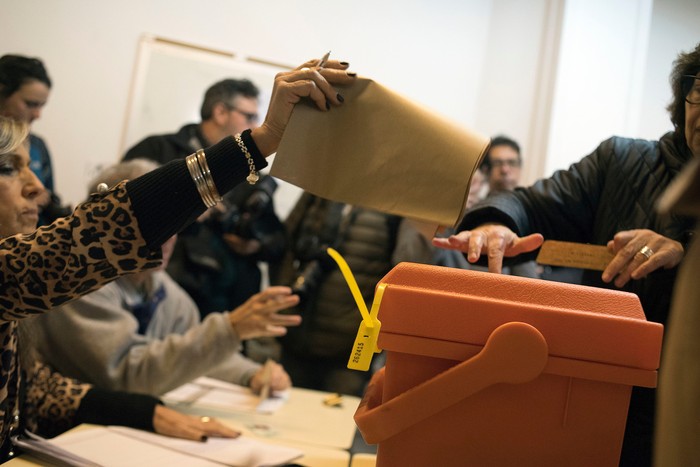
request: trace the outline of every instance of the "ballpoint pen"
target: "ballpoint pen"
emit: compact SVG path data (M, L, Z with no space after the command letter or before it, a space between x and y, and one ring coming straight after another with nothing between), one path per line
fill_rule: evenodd
M261 402L270 397L271 382L272 376L272 372L274 361L268 358L264 365L263 370L263 385L260 392L260 396Z
M329 58L331 51L328 51L321 59L318 65L319 68L323 68L327 62Z

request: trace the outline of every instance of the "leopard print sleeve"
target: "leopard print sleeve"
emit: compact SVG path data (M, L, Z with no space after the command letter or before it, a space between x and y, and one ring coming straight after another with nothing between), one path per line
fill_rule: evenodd
M53 437L75 426L75 417L82 400L91 388L91 385L63 376L41 362L35 362L33 370L28 377L27 384L26 413L27 428L31 431L46 437Z
M160 262L160 248L155 251L148 248L142 237L129 200L124 181L106 193L94 196L87 202L78 206L72 215L40 228L32 234L9 237L0 242L0 321L9 321L44 312L80 296L88 293L123 274L158 266Z

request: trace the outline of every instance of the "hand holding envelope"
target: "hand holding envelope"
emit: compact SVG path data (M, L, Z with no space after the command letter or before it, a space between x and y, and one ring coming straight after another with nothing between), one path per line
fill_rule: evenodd
M489 139L461 127L368 79L358 78L352 85L337 87L344 98L344 105L325 113L316 112L310 105L298 104L294 110L279 147L270 173L318 196L402 216L444 225L455 225L462 216L472 174L478 166L489 143Z

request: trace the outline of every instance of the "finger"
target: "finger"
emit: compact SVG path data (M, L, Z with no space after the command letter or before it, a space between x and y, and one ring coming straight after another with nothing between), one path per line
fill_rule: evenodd
M629 240L625 239L624 244L617 252L604 271L601 277L604 282L608 283L619 274L621 274L633 258L646 243L646 239L637 237ZM618 240L624 236L619 233L615 235L614 246L614 250L624 243Z
M270 325L265 326L264 336L276 337L280 337L286 335L287 333L287 328L282 326L278 326L272 325L268 324Z
M540 233L535 233L518 239L511 248L507 248L507 256L516 256L520 254L529 252L533 251L541 246L545 238Z
M288 296L292 294L292 288L285 286L270 286L264 290L254 295L253 297L262 297L265 299L273 298L279 296Z
M261 313L266 314L270 314L293 307L299 304L301 298L297 295L291 295L291 296L276 298L265 302L261 310ZM295 316L293 315L287 315L290 316Z
M469 239L471 234L469 231L463 231L453 235L452 235L447 238L442 238L434 237L432 240L433 245L443 248L462 251L462 252L466 253L468 250Z
M295 315L275 314L270 317L269 324L283 326L298 326L302 321L302 317L299 315Z
M320 61L320 59L315 58L313 59L307 60L307 61L295 68L295 70L300 70L303 68L310 68L316 66Z
M356 78L343 70L325 68L321 69L305 68L285 76L284 78L290 85L300 81L309 85L309 94L306 95L318 103L320 98L326 99L336 105L342 104L343 99L336 90L330 83L339 84L349 84ZM305 89L303 86L298 89ZM323 104L325 108L325 99Z
M345 61L343 61L331 59L327 61L323 68L324 69L332 69L347 70L349 67L349 63Z
M211 436L225 438L235 438L239 437L241 433L228 427L221 423L217 420L213 419L209 419L209 421L202 424L205 432L207 436Z
M467 252L467 258L470 263L476 262L480 257L483 251L484 246L487 240L487 236L485 232L480 231L478 232L472 232L472 234L469 238L469 242Z
M501 236L491 236L488 240L486 247L487 248L488 264L489 272L501 274L502 270L502 265L506 244L505 238Z

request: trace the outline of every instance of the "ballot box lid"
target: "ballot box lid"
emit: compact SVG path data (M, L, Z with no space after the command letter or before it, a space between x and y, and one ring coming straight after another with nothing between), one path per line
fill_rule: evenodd
M444 353L444 358L456 358L472 349L475 353L498 326L508 322L525 322L537 328L546 339L551 362L550 369L563 373L585 373L605 379L625 378L624 374L632 374L630 383L653 387L659 363L663 330L663 325L646 321L638 296L626 292L483 272L410 263L400 263L379 282L386 285L379 309L381 328L379 347L387 349L398 344L405 352L407 343L418 353L429 354Z

